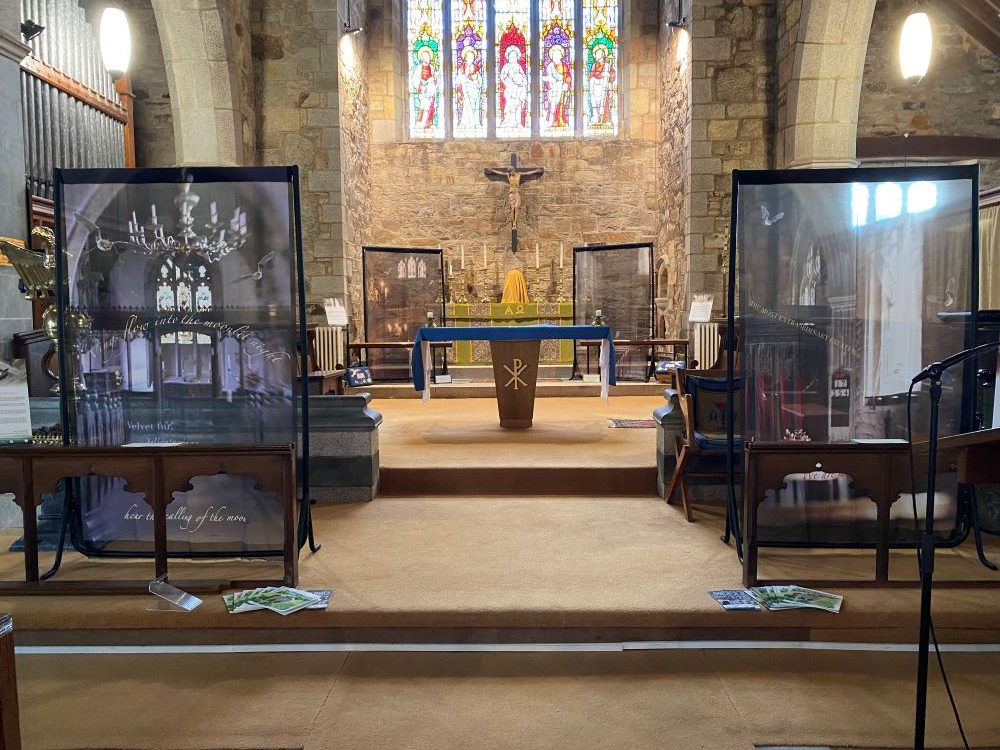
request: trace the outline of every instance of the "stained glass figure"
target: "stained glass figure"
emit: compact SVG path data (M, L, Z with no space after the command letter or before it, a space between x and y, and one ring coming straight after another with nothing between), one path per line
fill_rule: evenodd
M616 0L583 0L583 32L586 98L584 104L584 135L617 135L619 124L619 92L618 75L619 53L619 25L618 4Z
M530 3L526 0L496 0L494 5L497 77L497 98L496 103L497 119L496 132L498 137L531 137L530 100Z
M556 0L545 0L540 9L541 35L541 47L539 64L541 77L541 113L540 132L541 136L570 135L574 132L574 40L573 33L574 10L573 3Z
M441 3L433 0L410 0L408 7L408 44L410 109L409 120L411 138L441 138L444 134L444 119L441 105L443 92L442 55L443 18Z
M486 50L485 22L486 16L486 0L452 0L453 50L453 79L452 102L454 122L454 134L456 138L487 136L486 118L487 114L487 87L485 62Z

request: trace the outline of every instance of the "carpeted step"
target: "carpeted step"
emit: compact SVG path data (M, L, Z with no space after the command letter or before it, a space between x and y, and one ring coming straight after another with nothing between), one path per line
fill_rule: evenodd
M437 468L383 467L380 471L380 496L470 495L528 495L651 496L656 494L656 467L589 468L585 467L527 467L511 468L497 467Z

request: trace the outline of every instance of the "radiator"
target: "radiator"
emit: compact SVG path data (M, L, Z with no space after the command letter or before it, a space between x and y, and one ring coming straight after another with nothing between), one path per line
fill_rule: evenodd
M691 337L693 344L693 358L697 360L699 369L710 369L718 361L721 344L721 340L718 323L694 323Z
M344 363L344 353L346 349L345 338L345 329L341 327L327 326L317 326L315 330L315 370L320 371L327 371L342 368Z

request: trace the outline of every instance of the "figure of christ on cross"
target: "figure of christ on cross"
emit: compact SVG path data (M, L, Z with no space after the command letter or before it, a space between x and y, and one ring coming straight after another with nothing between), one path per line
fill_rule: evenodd
M507 180L508 184L508 200L511 213L511 245L512 252L517 253L517 222L519 210L521 206L521 196L520 189L522 182L540 178L544 173L544 169L540 167L517 167L517 154L511 154L511 166L499 167L488 167L484 169L484 175L489 179L495 181Z

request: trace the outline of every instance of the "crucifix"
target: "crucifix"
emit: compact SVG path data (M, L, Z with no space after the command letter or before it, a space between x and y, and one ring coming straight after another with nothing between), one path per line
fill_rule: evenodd
M517 163L517 155L512 153L510 166L500 167L489 167L484 169L484 174L489 180L500 181L506 180L508 184L508 200L511 213L511 248L513 253L517 253L518 245L518 237L517 222L521 201L520 187L522 182L538 178L544 174L544 169L540 167L519 167Z

